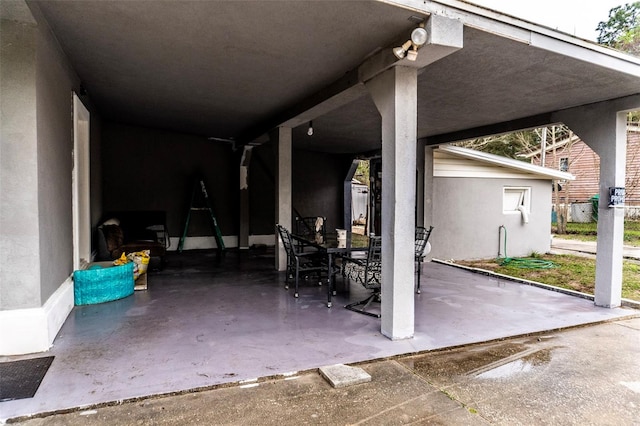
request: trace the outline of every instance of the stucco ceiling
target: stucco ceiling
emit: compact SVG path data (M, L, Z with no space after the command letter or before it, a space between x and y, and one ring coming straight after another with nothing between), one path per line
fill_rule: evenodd
M40 9L101 114L108 120L221 138L239 138L270 124L278 124L277 118L359 66L365 58L392 44L416 25L410 17L423 14L382 1L257 1L244 2L192 1L31 1L28 6ZM485 29L470 20L464 28L464 48L424 68L419 75L418 110L418 137L425 138L528 117L578 105L639 93L640 75L597 65L574 54L559 54ZM306 136L306 123L294 129L294 145L330 152L364 152L380 148L380 116L364 89L351 102L314 118L314 136Z

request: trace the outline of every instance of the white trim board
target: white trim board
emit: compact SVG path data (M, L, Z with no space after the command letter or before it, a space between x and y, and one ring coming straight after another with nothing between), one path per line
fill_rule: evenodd
M73 92L73 144L72 192L73 251L73 267L76 271L90 262L91 250L90 192L90 113L76 94Z
M70 275L41 307L0 311L0 351L0 355L16 355L34 353L47 351L52 345L54 340L74 306L74 290L72 277Z

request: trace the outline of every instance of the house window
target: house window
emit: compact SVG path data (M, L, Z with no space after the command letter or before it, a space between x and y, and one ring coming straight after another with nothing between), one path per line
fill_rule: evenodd
M559 170L563 172L568 172L569 170L569 161L568 157L561 157L559 161Z
M530 195L531 191L531 187L503 187L503 214L515 214L522 215L524 222L528 222L528 218L531 210L531 199Z

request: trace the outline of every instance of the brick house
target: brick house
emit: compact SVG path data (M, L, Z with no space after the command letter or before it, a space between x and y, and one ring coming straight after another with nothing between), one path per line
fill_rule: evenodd
M562 188L560 193L561 201L568 201L574 203L588 202L591 197L599 193L600 160L598 155L574 133L570 140L566 138L548 146L544 166L550 168L569 172L577 178L568 185L561 184ZM626 201L625 205L630 206L640 206L640 126L636 124L627 126L626 170L625 175ZM524 156L531 159L532 164L540 165L540 149Z

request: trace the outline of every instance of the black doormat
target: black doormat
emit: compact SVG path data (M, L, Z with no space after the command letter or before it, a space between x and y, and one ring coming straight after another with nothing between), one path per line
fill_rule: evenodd
M0 402L33 397L50 366L55 356L44 357L0 363Z

